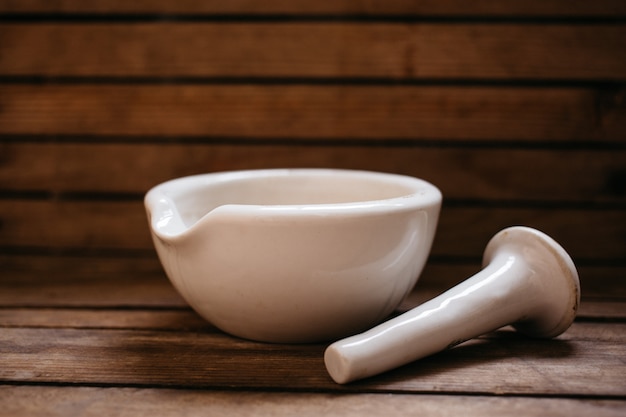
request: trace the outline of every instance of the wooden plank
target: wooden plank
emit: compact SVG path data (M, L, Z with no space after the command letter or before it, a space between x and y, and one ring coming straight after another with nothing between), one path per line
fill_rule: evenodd
M555 340L538 340L525 338L504 330L488 338L476 339L450 350L377 377L346 386L338 386L331 381L323 366L323 352L325 345L273 345L240 340L220 333L123 330L1 328L0 333L0 379L6 383L63 383L150 386L260 388L386 392L453 392L491 394L618 396L626 396L626 384L623 377L626 367L623 358L626 351L624 342L613 339L624 333L623 325L597 323L592 341L566 334Z
M489 239L500 230L511 225L527 225L543 231L553 237L565 247L575 259L622 260L626 249L623 237L626 232L626 211L619 209L603 210L497 207L455 206L443 207L432 252L436 256L480 257ZM141 201L100 201L94 200L62 201L0 199L0 246L29 247L41 247L73 249L149 250L153 248L145 212ZM584 220L584 227L579 226Z
M263 138L320 138L484 140L491 141L513 140L526 141L585 141L594 140L621 141L626 130L626 107L620 98L621 90L604 91L591 88L523 87L384 86L256 85L0 85L0 134L42 134L161 135Z
M0 306L7 308L35 307L40 308L154 308L175 309L186 308L185 302L180 298L166 278L156 256L142 257L71 255L31 255L0 255L0 266L3 272L0 282ZM624 283L626 267L596 266L578 266L581 279L583 301L578 317L589 318L609 317L622 319L626 318L626 287ZM400 310L409 309L435 296L479 271L480 267L478 259L475 263L452 263L429 260L414 291L401 306Z
M420 363L419 361L379 377L380 384L389 389L401 388L414 390L428 385L422 378L432 376L436 379L443 379L444 371L437 369L436 361L442 359L451 369L476 370L480 372L466 380L461 375L453 384L452 390L465 389L465 385L474 382L482 384L484 378L495 387L494 392L506 394L512 383L509 378L515 380L521 385L535 385L530 390L550 395L560 391L581 392L588 389L593 392L621 396L626 388L626 383L623 378L609 373L601 362L614 360L620 358L613 366L623 367L624 347L623 342L616 342L621 346L609 347L613 342L601 342L592 339L599 336L607 327L598 323L594 323L589 326L592 331L579 339L568 331L555 340L533 342L537 344L532 347L526 344L529 340L511 331L501 330L493 334L493 338L485 337L460 346L458 350L453 349L432 357ZM496 375L490 375L490 369L500 357L504 359L503 366ZM501 353L492 343L497 345L500 337L507 339L505 347ZM578 349L588 349L589 357ZM435 381L428 381L435 386L440 386ZM611 387L600 387L605 383L609 383ZM474 353L481 356L482 360L474 357ZM605 337L609 337L609 331L604 333ZM615 328L617 333L624 330ZM581 341L590 337L588 342ZM595 355L592 351L596 351L599 355ZM623 370L615 370L623 374Z
M62 202L35 200L0 200L0 207L7 210L0 218L2 226L0 237L0 245L17 245L47 247L101 248L118 249L149 249L152 245L146 215L141 202L137 201L127 202L90 201Z
M620 58L626 47L626 25L608 25L421 24L293 23L166 23L153 24L16 24L0 25L0 75L19 76L122 77L353 77L407 79L585 79L626 80L626 60Z
M9 308L37 307L108 308L154 308L177 309L187 307L166 279L156 255L141 256L49 255L14 255L0 255L0 267L3 272L0 282L0 305ZM579 312L580 317L607 317L626 318L626 288L624 281L626 267L612 266L583 266L578 267L581 279L583 304ZM427 264L414 291L401 308L405 310L433 297L479 271L480 266L478 258L475 262L451 262L430 260Z
M145 253L126 252L110 254L92 254L83 251L77 254L42 253L0 253L0 266L3 271L7 271L0 281L6 285L21 285L36 287L47 281L55 281L68 283L82 280L95 282L102 281L109 282L114 281L121 283L126 281L130 284L139 280L151 280L155 285L165 277L155 251L151 249Z
M0 308L0 327L26 327L102 329L144 329L178 331L216 331L210 324L188 308L176 310L146 310L100 309L96 310L84 308L43 308L39 309L27 308Z
M77 308L69 306L51 308L47 307L40 308L10 307L2 303L0 310L0 328L7 327L18 328L61 328L84 329L122 329L155 330L185 332L193 331L202 332L220 332L216 328L189 308L167 309L153 309L136 306L132 309L108 308L99 308L95 309L86 307ZM604 309L605 315L592 317L580 314L578 319L583 321L578 322L567 330L568 337L583 340L595 340L612 341L626 343L626 324L622 322L626 317L626 302L622 301L618 303L608 303L610 307ZM609 320L614 322L609 333L604 326L598 326L598 320L584 321L592 319ZM582 302L589 305L588 309L593 312L593 308L601 304L601 302ZM502 329L510 332L509 326ZM417 297L411 297L414 301ZM493 336L484 335L488 338ZM408 302L403 305L408 306Z
M7 307L67 307L78 308L87 306L93 308L160 308L175 309L188 308L186 304L168 281L154 253L150 257L140 256L91 256L83 254L62 256L20 255L0 255L0 265L4 272L0 280L0 305Z
M9 281L4 279L0 282L1 292L0 297L0 305L7 307L29 308L34 307L48 307L55 308L62 307L81 308L85 307L96 308L169 308L176 309L187 308L187 305L178 294L162 273L154 277L148 278L134 277L130 274L119 277L112 276L105 279L94 279L88 276L82 277L71 276L65 279L62 275L52 275L33 286L32 277L30 282Z
M361 417L374 416L404 416L418 413L422 416L463 415L469 417L509 416L518 411L529 417L583 416L606 417L621 417L626 406L626 400L597 400L566 398L540 398L445 395L370 394L366 393L352 394L242 391L198 391L192 390L76 387L17 386L0 386L0 415L15 417L30 416L44 412L48 415L67 417L80 416L84 417L108 415L141 417L155 415L164 416L237 415L256 416L299 416L303 417L324 416Z
M311 2L304 0L287 1L275 0L260 2L252 0L240 0L224 2L199 2L192 0L181 0L174 2L163 0L148 0L129 2L122 0L94 0L87 2L76 0L51 1L47 0L4 0L0 5L0 11L18 13L166 13L192 13L226 15L244 14L249 15L274 15L278 14L297 15L370 15L483 16L600 16L612 17L626 15L626 8L621 0L600 0L592 2L581 0L534 0L518 1L478 0L470 3L462 0L430 0L417 2L409 0L390 0L382 2L375 2L364 0L322 0Z
M606 319L606 317L611 317L622 320L626 318L626 304L618 301L605 301L600 299L596 301L582 301L578 316L593 319Z
M594 210L555 208L542 209L507 207L484 208L476 207L446 207L444 202L432 253L436 255L453 254L468 256L482 255L485 246L495 233L506 227L514 225L523 225L536 228L550 235L565 248L574 260L623 260L626 242L621 224L626 225L626 213L623 209L609 210ZM587 227L594 230L584 231Z
M4 272L0 279L0 305L18 307L68 307L77 308L86 306L99 308L103 307L128 308L161 308L178 309L188 307L168 281L154 251L150 251L150 256L132 254L102 255L98 256L86 254L70 255L36 255L0 254L0 266Z
M10 142L0 143L0 191L46 191L54 193L75 192L102 192L142 194L160 182L187 175L226 170L295 167L314 167L360 169L400 173L427 179L439 187L447 200L544 201L576 203L625 203L626 197L619 186L626 164L626 152L619 150L566 150L470 147L428 147L409 143L390 146L365 146L351 143L319 145L291 144L287 141L281 144L233 144L134 143L92 143L87 139L74 143L56 143ZM128 175L127 167L133 166L133 175Z
M581 294L584 300L604 301L615 300L626 300L626 266L606 265L590 265L578 263L577 267L582 289ZM466 261L462 262L458 261L452 262L444 260L430 259L422 273L416 287L417 290L441 292L448 289L478 272L481 268L478 257L474 263Z
M82 326L90 327L83 322L92 318L91 313L85 313L89 308L108 309L122 308L121 312L107 312L110 321L104 327L119 327L112 322L122 316L124 326L132 327L149 326L156 329L170 328L177 326L187 329L206 324L198 320L168 281L161 279L111 279L99 282L86 279L63 280L53 277L43 281L35 287L0 281L0 314L7 323L14 323L22 317L15 311L35 308L53 312L45 316L47 323L73 319L81 321ZM616 301L611 291L614 286L620 289L618 298L623 299L623 291L624 285L617 282L603 290L602 294L590 298L583 285L583 299L577 315L580 319L603 320L626 320L626 301ZM447 289L437 285L419 285L399 307L398 312L405 311L434 297ZM43 325L30 317L27 322L19 322L23 325ZM137 308L152 309L151 313L135 312ZM99 322L93 327L102 327L103 323ZM79 316L76 309L83 309ZM8 313L11 319L5 318ZM63 308L71 308L67 312Z

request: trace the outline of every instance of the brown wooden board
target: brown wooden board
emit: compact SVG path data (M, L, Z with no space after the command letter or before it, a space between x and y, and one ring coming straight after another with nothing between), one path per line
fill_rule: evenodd
M439 187L446 200L483 200L488 201L586 203L625 203L626 196L620 185L626 173L626 152L621 150L556 149L527 149L512 147L452 146L428 146L408 142L386 146L382 144L365 145L346 141L333 144L293 144L286 140L278 144L268 143L247 144L234 141L225 144L161 143L154 141L146 143L92 142L88 138L67 143L21 141L0 143L0 191L44 191L55 193L93 192L143 194L158 183L181 176L227 170L298 167L345 168L399 173L424 178Z
M3 307L30 308L36 307L43 308L110 308L133 309L137 308L176 309L189 308L162 273L152 277L136 277L129 274L96 278L88 275L77 277L68 272L67 276L60 274L54 274L44 275L44 279L36 281L31 278L23 281L17 278L26 274L18 274L12 275L13 280L0 280L0 302ZM31 272L31 275L43 275L44 273ZM77 262L72 267L81 264Z
M174 2L166 0L146 0L129 2L122 0L94 0L87 2L79 0L4 0L0 5L0 11L8 12L47 13L45 12L80 13L182 13L228 15L232 14L259 15L269 14L304 15L372 15L383 16L387 15L466 16L599 16L610 17L626 15L626 8L621 0L600 0L591 2L582 0L528 0L524 1L508 0L479 0L469 3L462 0L430 0L417 2L410 0L391 0L374 2L366 0L321 0L313 2L302 0L289 1L275 0L260 2L252 0L237 0L228 2L183 0Z
M603 260L607 261L623 259L626 242L623 238L626 225L626 213L623 209L589 210L582 209L451 206L443 208L432 253L439 256L480 257L487 242L494 234L503 228L514 225L526 225L543 231L561 243L576 258ZM141 201L106 201L94 200L62 201L0 199L0 246L31 247L47 247L61 249L151 250L153 246L150 238L148 221Z
M127 416L197 416L204 415L289 416L313 417L322 415L350 417L419 415L424 416L462 415L470 417L499 417L521 413L529 417L542 417L584 415L592 415L596 417L621 417L626 406L626 400L586 400L571 398L537 398L420 394L422 395L398 394L394 395L369 393L358 394L239 391L222 391L158 389L70 387L26 386L0 386L0 399L1 408L0 415L15 417L29 417L43 410L54 416L81 416L85 417L106 415Z
M621 54L626 48L626 25L477 24L377 23L370 24L297 22L275 23L167 23L122 24L101 23L65 24L0 24L0 76L89 77L208 77L341 78L442 79L491 79L626 80L626 64Z
M182 331L215 331L212 325L188 308L172 309L120 309L58 308L29 308L0 308L0 327L44 328L121 329L144 329Z
M140 330L53 328L3 328L0 334L0 381L9 382L103 384L108 385L255 388L278 388L375 392L429 392L436 386L439 391L484 394L521 394L607 396L626 396L626 383L623 377L626 367L622 359L625 352L623 324L596 323L592 339L567 332L556 340L533 340L504 329L488 337L473 340L448 351L373 378L345 386L334 384L326 373L323 361L324 344L308 345L272 345L236 339L217 331L195 330L183 332ZM595 384L587 383L591 377Z
M67 302L61 306L39 307L34 306L22 307L11 307L9 302L2 301L3 308L0 309L0 327L15 328L62 328L85 329L127 329L185 331L217 331L212 325L185 305L164 307L164 305L151 306L145 302L152 294L148 293L142 297L136 294L133 307L96 305L88 306L74 306ZM626 319L626 301L612 302L583 301L577 317L581 322L569 330L567 334L590 340L600 337L595 333L601 333L600 338L606 337L604 327L595 325L596 320L610 319L622 322ZM427 294L412 294L397 312L403 312L420 304L414 301L421 298L432 297L434 293L423 291ZM131 290L137 285L119 283L121 287ZM606 304L603 315L599 315L602 304ZM91 296L84 290L83 300ZM113 293L111 286L102 291ZM32 300L38 299L36 294L32 294ZM615 333L616 340L622 337ZM160 285L155 281L154 286Z
M16 308L29 307L61 308L65 307L80 308L86 307L121 308L135 307L176 309L187 307L167 279L155 253L148 254L106 255L75 254L71 255L46 255L24 254L0 255L0 266L4 272L0 284L0 306ZM583 303L579 315L592 317L606 316L626 317L626 310L622 304L626 297L626 268L622 266L593 266L577 264L581 282ZM428 261L414 291L399 309L405 310L419 304L477 273L480 269L480 261L451 261L436 258ZM602 307L603 303L608 306L605 315Z
M371 85L365 86L315 85L14 85L0 85L0 134L131 135L209 136L216 137L327 139L346 138L373 139L413 139L465 141L469 140L549 142L570 141L621 141L626 127L626 106L621 98L621 89L607 91L589 87L512 87Z
M166 278L162 268L155 256L142 256L36 255L0 255L0 265L4 273L0 283L0 304L5 308L111 308L184 309L188 307ZM626 270L622 267L577 265L581 282L583 301L578 316L596 318L607 316L611 317L626 318L626 287L624 278ZM444 260L430 260L421 275L415 289L400 307L399 311L407 310L435 296L480 271L480 262L459 262L451 263Z

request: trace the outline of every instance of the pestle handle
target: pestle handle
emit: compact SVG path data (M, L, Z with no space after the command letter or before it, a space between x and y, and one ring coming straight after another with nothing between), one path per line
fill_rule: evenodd
M494 316L491 311L496 309L499 295L487 300L481 299L481 288L485 289L485 281L496 279L496 274L504 272L493 265L485 270L435 298L365 332L334 343L327 348L324 359L329 373L336 382L344 383L378 374L454 346L477 335L485 333L503 326L514 316L514 311L504 316ZM507 307L505 302L501 307Z
M335 382L342 384L381 373L456 345L462 342L509 324L520 323L519 329L538 337L553 337L565 331L573 321L580 297L578 275L568 254L549 237L533 229L518 227L506 229L495 236L487 247L488 263L482 271L437 297L363 333L335 342L326 349L324 359L328 372Z

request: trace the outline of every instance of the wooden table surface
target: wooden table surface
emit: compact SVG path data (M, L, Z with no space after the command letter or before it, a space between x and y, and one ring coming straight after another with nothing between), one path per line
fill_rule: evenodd
M497 416L510 415L625 416L626 410L626 4L623 0L438 0L197 1L189 0L0 0L0 416L156 415L436 415ZM577 320L567 332L553 340L531 340L505 328L380 376L342 386L331 381L322 362L325 345L275 345L244 341L221 333L190 310L169 284L154 254L141 198L150 187L168 179L205 172L278 167L348 168L399 173L424 178L442 189L444 202L429 262L416 290L402 308L413 306L477 271L484 243L503 227L521 224L543 230L568 249L580 271L583 301Z
M40 258L40 268L20 268L17 262L4 259L9 275L4 270L0 284L0 415L14 416L47 415L201 415L220 413L254 415L405 415L412 412L427 415L566 415L623 416L626 409L626 303L622 301L583 301L577 320L567 332L554 340L532 340L506 328L382 375L343 386L335 384L326 373L323 361L324 344L288 345L258 343L231 337L212 327L187 307L161 272L137 266L136 275L118 275L104 266L108 259L88 259L89 265L72 258L64 261ZM401 307L408 308L435 294L420 285ZM78 271L59 269L75 264Z

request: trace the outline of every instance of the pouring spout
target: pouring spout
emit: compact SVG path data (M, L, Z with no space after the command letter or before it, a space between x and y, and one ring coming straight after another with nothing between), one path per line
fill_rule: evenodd
M167 240L182 234L188 229L172 199L161 193L153 192L147 194L145 198L144 203L150 222L150 226L153 233L161 239Z

